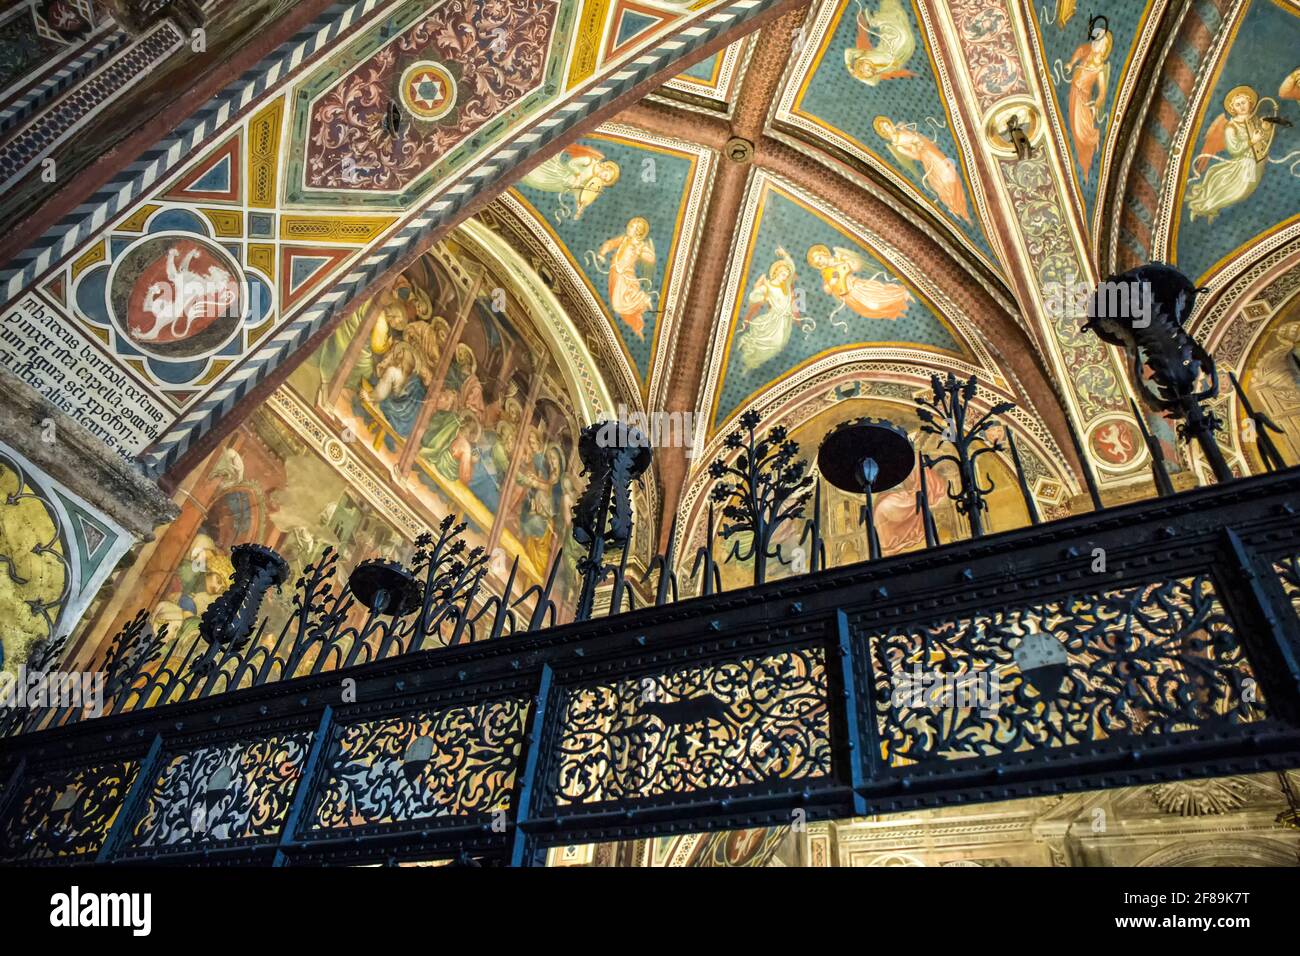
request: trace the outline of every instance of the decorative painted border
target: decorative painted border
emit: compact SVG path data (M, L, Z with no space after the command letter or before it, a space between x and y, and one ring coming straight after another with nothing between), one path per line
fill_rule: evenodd
M82 49L55 66L53 70L25 90L21 87L30 77L21 77L6 90L0 92L0 102L4 102L7 96L14 97L0 109L0 137L34 113L131 41L130 36L107 19L98 27ZM19 8L19 15L29 15L29 9Z
M178 421L141 457L146 473L156 477L174 463L196 440L332 317L333 311L361 291L415 245L420 244L485 189L501 181L516 167L595 111L630 90L680 56L755 18L779 0L734 0L721 9L702 13L640 55L630 55L620 70L590 83L586 89L495 149L377 245L355 266L251 355L198 405ZM331 8L320 20L294 37L182 125L178 133L164 140L16 259L20 267L3 278L5 294L12 299L110 219L117 215L187 156L194 154L214 131L221 128L292 74L306 59L322 51L343 32L381 8L380 0L360 0Z
M0 144L0 191L12 188L56 148L86 125L123 92L143 79L151 68L183 46L184 38L171 20L164 20L145 36L122 48L82 82L53 101L25 127Z
M719 106L724 115L730 116L734 105L734 97L742 81L755 47L755 36L751 34L731 44L719 52L720 62L713 82L709 83L691 78L686 78L681 74L665 82L662 89L677 92L711 101ZM680 105L680 101L673 100L674 104Z

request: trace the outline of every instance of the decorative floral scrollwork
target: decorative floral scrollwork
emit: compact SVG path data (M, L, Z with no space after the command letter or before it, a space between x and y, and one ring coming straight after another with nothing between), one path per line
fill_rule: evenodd
M311 734L305 732L201 748L172 756L153 782L144 813L134 829L131 847L158 847L275 837L285 820L301 775Z
M772 550L771 543L782 523L800 518L812 488L812 479L807 473L807 461L796 458L799 448L782 426L774 426L761 441L756 437L756 430L760 422L758 413L750 409L741 416L739 429L726 437L725 446L729 453L740 452L731 465L722 457L709 465L709 475L718 482L712 490L712 500L723 505L723 515L732 522L721 527L723 539L739 536L732 544L727 559L754 562L754 585L765 583L768 559L774 558L785 565L780 545Z
M831 752L824 652L814 648L571 689L563 715L554 800L561 805L585 804L820 777L831 771Z
M959 473L960 491L954 492L950 483L947 497L954 502L958 512L968 518L973 538L983 535L983 514L987 509L986 497L995 489L991 478L987 487L980 485L977 467L978 457L1003 450L1000 440L988 437L990 430L1001 425L995 418L1015 408L1012 402L998 402L972 423L968 421L970 405L977 393L977 378L973 375L963 382L950 372L944 380L937 375L931 375L932 398L917 396L917 414L921 421L921 431L950 445L954 452L935 457L925 456L925 464L930 467L945 461L955 464Z
M1284 593L1296 614L1300 619L1300 555L1290 555L1276 560L1274 564L1274 570L1278 576Z
M93 855L100 849L139 770L138 761L124 760L92 767L55 771L37 776L20 790L0 832L0 860L29 860Z
M489 813L508 807L522 748L527 701L519 699L503 699L426 713L352 723L341 727L331 749L325 782L315 802L312 827L317 830Z
M899 627L867 637L882 755L891 766L1072 746L1123 736L1165 735L1198 729L1212 723L1248 723L1264 718L1264 701L1249 663L1208 575L1079 595L1034 605L983 612L957 620ZM930 673L929 688L983 681L981 699L897 691ZM1055 679L1042 679L1055 668Z

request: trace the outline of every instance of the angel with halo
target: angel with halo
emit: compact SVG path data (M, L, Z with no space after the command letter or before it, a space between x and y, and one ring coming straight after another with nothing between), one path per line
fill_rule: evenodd
M608 159L600 150L574 143L558 154L547 159L521 178L520 183L540 191L557 194L560 198L554 214L557 221L571 220L580 221L584 213L607 188L615 184L620 176L620 168L616 161ZM568 203L569 198L574 203L571 209Z
M885 116L876 116L872 128L887 142L887 148L901 166L935 195L951 214L967 222L971 221L962 178L952 160L946 156L934 141L920 132L915 124L898 123Z
M794 289L796 271L795 262L782 246L775 249L776 258L765 273L760 275L747 299L749 308L741 319L737 347L742 364L746 370L755 369L780 353L788 343L793 326L799 319Z
M651 290L656 263L656 253L648 221L643 217L637 216L628 221L624 233L608 240L593 254L589 251L587 255L600 271L608 260L608 298L611 308L638 338L644 339L644 315L653 309L653 298L657 293Z
M1192 222L1201 217L1212 222L1224 209L1249 199L1257 189L1268 164L1291 164L1294 170L1300 149L1276 161L1270 157L1274 137L1279 126L1288 124L1278 116L1278 102L1269 96L1261 98L1253 88L1243 85L1230 90L1224 100L1225 111L1209 127L1201 153L1193 160L1193 172L1187 194L1187 204ZM1273 116L1260 116L1260 108L1266 103L1273 104Z
M857 31L855 44L844 52L845 66L851 76L869 86L875 87L883 80L917 77L916 73L905 66L916 51L916 37L901 0L881 0L878 10L873 14L858 0L859 9L856 19Z
M821 275L824 291L841 303L831 314L832 323L848 328L845 323L834 323L834 316L845 307L864 318L896 320L904 314L914 297L902 283L888 280L887 272L878 271L868 278L857 274L867 267L859 253L843 247L834 247L833 252L824 245L818 244L808 249L807 260Z

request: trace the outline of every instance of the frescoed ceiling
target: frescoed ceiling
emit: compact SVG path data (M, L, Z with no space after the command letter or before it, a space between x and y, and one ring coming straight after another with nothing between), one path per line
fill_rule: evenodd
M842 151L876 169L914 201L952 229L955 237L990 265L996 257L979 216L968 170L967 148L957 139L918 7L912 0L848 0L821 5L783 92L775 119L819 143Z
M770 387L810 365L850 351L872 350L897 356L921 350L972 362L972 349L936 307L878 251L851 233L841 217L763 175L755 179L744 211L715 344L709 377L717 376L710 400L702 401L712 433Z
M1085 9L1072 0L1057 0L1031 8L1034 30L1031 39L1039 53L1039 66L1047 72L1039 80L1051 89L1058 129L1065 137L1070 155L1074 182L1091 229L1095 225L1099 184L1111 165L1119 142L1114 119L1122 114L1129 101L1137 74L1132 68L1139 51L1143 49L1168 0L1093 3Z
M1148 486L1150 456L1137 416L1145 418L1178 473L1195 471L1164 419L1133 408L1136 391L1123 356L1081 328L1085 294L1111 272L1150 260L1174 262L1211 291L1193 327L1246 364L1265 341L1270 355L1287 342L1291 273L1300 270L1300 1L1289 0L798 0L495 0L491 3L356 0L267 58L18 257L4 272L5 362L154 476L183 471L311 350L455 223L524 264L520 282L553 297L571 320L572 338L605 385L593 415L634 408L698 418L692 447L663 449L654 462L663 529L685 505L699 512L702 467L740 414L754 408L795 430L826 411L827 395L890 407L926 385L932 373L975 376L983 402L1011 401L1041 507L1061 513L1083 497L1085 459L1105 496L1122 501ZM170 302L166 290L206 276L203 301ZM1224 438L1237 463L1248 461L1236 438Z
M323 13L319 29L300 32L163 141L12 262L3 274L6 322L19 329L52 329L38 340L39 363L7 353L5 359L47 396L63 392L57 358L64 350L90 369L83 379L94 386L59 395L69 412L117 451L159 476L254 389L289 371L284 361L329 323L340 321L342 307L390 268L411 260L484 189L529 162L540 162L552 142L652 77L671 78L678 58L715 47L790 1L693 3L573 0L497 0L491 3L356 0ZM160 281L178 287L190 276L214 276L213 303L163 302ZM201 308L204 316L193 323L172 314Z
M1262 241L1295 232L1300 219L1300 7L1268 0L1256 3L1235 20L1230 31L1226 55L1220 60L1208 93L1197 112L1179 175L1168 244L1172 261L1200 283L1208 284L1224 266L1237 261L1242 252Z
M564 265L581 279L588 299L608 321L609 330L638 386L642 404L650 405L649 395L661 385L666 342L670 339L680 310L681 294L690 276L701 210L717 156L699 145L657 137L632 128L609 125L581 139L524 176L509 194L532 224L532 232L562 254Z

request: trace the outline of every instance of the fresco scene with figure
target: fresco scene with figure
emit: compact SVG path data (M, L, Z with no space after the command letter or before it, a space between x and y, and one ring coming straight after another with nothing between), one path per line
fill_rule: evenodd
M1256 0L1237 22L1195 126L1194 148L1185 156L1179 214L1174 224L1175 262L1188 274L1204 281L1226 266L1244 247L1297 221L1296 205L1300 202L1300 47L1300 11L1292 4L1270 0Z
M313 355L301 364L264 407L191 472L176 498L181 514L135 561L118 594L83 624L78 642L84 651L122 627L142 607L180 652L194 645L203 613L230 583L232 547L249 542L270 546L288 560L292 583L330 547L344 570L374 556L409 563L419 534L450 515L466 522L465 540L490 554L488 585L500 589L518 559L516 593L544 582L555 567L552 595L561 618L572 613L578 551L568 530L572 507L581 488L576 450L578 411L547 345L514 300L485 268L453 244L438 246L376 295L360 303ZM287 587L266 596L267 634L277 634L295 608Z
M1094 211L1116 102L1138 44L1140 30L1146 24L1156 0L1144 3L1121 0L1081 6L1074 0L1055 0L1035 6L1036 29L1052 77L1054 94L1072 154L1074 176L1083 197L1086 214Z
M376 470L435 521L449 514L465 517L469 544L487 549L496 575L503 575L517 555L522 579L532 584L543 582L558 558L557 595L566 604L572 600L575 556L567 525L580 485L576 443L580 421L567 385L541 337L489 274L454 276L446 264L456 260L429 254L349 315L322 348L290 378L290 387L340 433L356 439L358 452L367 456Z
M606 127L607 134L580 139L523 176L514 190L549 245L561 252L582 277L606 318L643 389L648 388L663 331L670 329L681 284L680 267L687 260L704 177L711 163L696 148L648 141L642 136L616 135L616 128Z
M143 607L155 632L167 634L166 653L183 656L202 643L198 629L203 615L228 586L233 572L231 552L235 545L253 543L272 547L288 561L292 583L330 547L345 568L373 556L408 561L414 548L411 539L375 510L347 478L316 453L280 414L263 409L232 433L184 482L176 499L181 513L155 541L146 546L120 580L119 588L85 621L77 644L83 653L98 639L116 632ZM268 640L276 636L294 611L291 589L271 590L264 603Z
M791 121L821 132L863 158L892 172L914 194L990 262L995 259L971 195L966 158L954 134L949 111L950 98L940 86L918 8L911 0L845 0L822 6L815 28L820 30L818 45L810 43L798 63L801 79L786 107Z
M927 348L960 357L969 350L950 326L911 284L826 214L778 184L764 180L751 198L753 212L743 263L734 275L739 280L721 360L720 384L710 422L716 429L763 389L826 355L874 344Z
M1300 0L21 0L0 10L0 866L88 863L219 867L631 867L1036 866L1024 911L1051 915L1033 893L1069 894L1057 868L1300 865L1300 153Z

